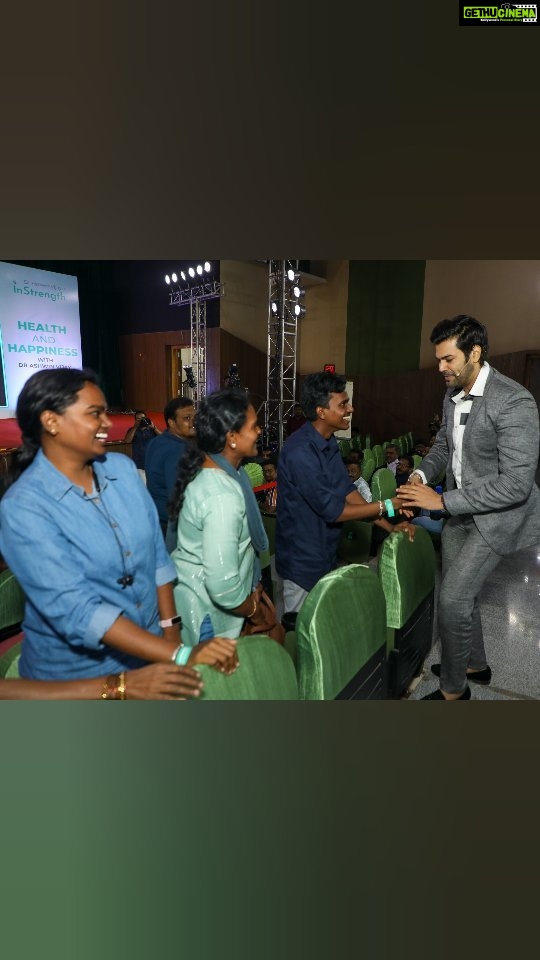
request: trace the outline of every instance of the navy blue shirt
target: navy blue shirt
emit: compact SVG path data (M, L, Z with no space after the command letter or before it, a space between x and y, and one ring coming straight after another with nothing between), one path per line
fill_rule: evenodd
M279 487L276 516L276 568L280 577L291 581L308 591L335 566L341 526L335 519L343 512L347 495L356 491L343 463L338 445L334 436L327 440L308 422L290 436L283 446L278 465Z
M176 480L178 464L181 458L188 449L188 441L186 441L167 430L160 435L151 440L146 450L145 467L147 488L156 505L160 521L168 522L168 511L167 504L173 492Z

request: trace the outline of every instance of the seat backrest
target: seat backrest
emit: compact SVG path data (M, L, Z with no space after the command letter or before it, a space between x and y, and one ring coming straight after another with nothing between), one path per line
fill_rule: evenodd
M254 462L249 462L241 467L247 474L253 487L262 486L265 482L264 474L261 464Z
M270 557L275 556L276 517L276 514L267 514L263 513L262 516L263 523L268 539L269 545L268 552Z
M0 657L0 678L4 678L8 676L18 676L17 664L21 653L21 642L16 642Z
M414 468L415 469L420 465L423 459L423 457L417 454L413 454L413 458Z
M338 438L337 440L340 451L342 457L347 457L351 449L351 440L344 438Z
M374 472L376 468L375 461L371 455L371 452L365 451L364 456L362 462L362 475L366 482L369 483Z
M335 699L369 660L386 645L386 611L383 591L376 575L368 566L350 565L333 571L323 577L309 593L302 606L296 622L296 645L297 669L300 699L309 700Z
M379 444L377 444L372 447L372 451L375 461L377 467L382 466L384 462L384 456L382 446Z
M406 623L419 605L434 588L435 580L436 558L435 551L430 537L426 530L418 527L412 544L404 533L391 534L386 538L379 556L378 574L386 600L387 627L399 629Z
M25 598L23 591L10 569L5 569L0 574L0 633L7 628L20 623L23 619L24 614Z
M234 674L227 676L208 666L197 666L204 681L204 687L198 700L298 700L298 685L294 665L290 655L281 644L262 634L239 638L237 647L240 666Z
M368 561L370 555L370 551L372 534L372 523L358 520L352 520L343 522L338 547L338 558L343 561L350 563L360 564Z
M383 466L373 474L371 481L371 488L373 500L383 500L395 497L396 493L396 483L395 476L391 470Z

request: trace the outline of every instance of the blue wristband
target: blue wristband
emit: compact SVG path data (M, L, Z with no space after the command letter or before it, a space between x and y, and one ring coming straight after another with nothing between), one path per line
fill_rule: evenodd
M395 512L391 499L385 499L385 501L384 502L388 517L392 518L395 514Z
M193 648L190 646L183 645L180 649L177 654L174 662L178 665L186 665Z

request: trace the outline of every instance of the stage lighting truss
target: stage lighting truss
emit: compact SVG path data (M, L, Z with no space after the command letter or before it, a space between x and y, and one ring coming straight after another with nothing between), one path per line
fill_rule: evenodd
M206 395L206 301L219 298L224 294L224 284L208 277L212 269L210 261L205 261L178 271L181 280L179 282L177 273L165 276L165 281L168 285L175 284L169 291L169 304L179 306L190 305L191 353L191 365L184 365L188 386L191 390L194 406Z
M268 334L267 365L267 398L265 406L265 427L267 443L277 443L281 449L284 437L284 422L292 414L296 401L296 365L297 343L297 322L305 313L305 307L301 302L306 292L299 284L298 260L269 260Z

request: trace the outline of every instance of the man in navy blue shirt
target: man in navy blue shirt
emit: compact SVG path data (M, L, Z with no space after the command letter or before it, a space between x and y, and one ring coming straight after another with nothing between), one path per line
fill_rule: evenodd
M157 507L162 532L166 537L168 521L168 513L167 504L173 492L176 480L178 463L188 448L188 443L195 436L194 421L195 412L192 400L181 396L169 401L164 410L164 418L168 429L151 441L146 450L145 466L147 487Z
M301 405L308 422L293 433L284 444L279 461L279 496L277 502L276 547L276 571L283 580L285 613L299 611L307 594L317 582L335 566L342 521L356 519L373 520L390 533L404 529L413 539L415 530L408 522L392 526L379 515L378 504L367 504L350 479L343 463L334 432L348 429L353 409L346 391L346 377L330 373L318 373L307 376L302 387Z

